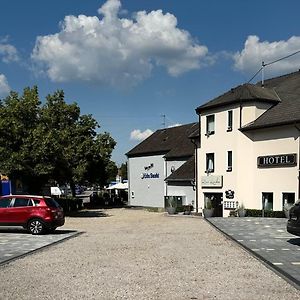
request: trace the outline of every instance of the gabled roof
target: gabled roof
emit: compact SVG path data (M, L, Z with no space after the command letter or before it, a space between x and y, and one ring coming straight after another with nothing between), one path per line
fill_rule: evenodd
M195 156L192 156L191 158L176 170L169 176L164 180L166 181L191 181L195 180Z
M170 159L178 157L188 157L194 155L194 146L189 137L192 133L196 131L198 124L197 122L192 123L180 126L158 130L127 153L125 154L129 157L142 156L164 154L166 158Z
M235 88L233 88L229 91L218 97L200 106L195 110L199 114L205 110L220 107L231 104L252 101L267 102L276 104L276 103L280 102L280 99L276 92L272 88L264 88L257 85L250 84L246 84L240 85Z
M262 128L291 124L296 123L300 123L300 71L292 73L286 75L270 79L264 82L264 86L267 88L273 88L280 97L281 101L273 106L269 109L253 122L241 128L241 131L244 131ZM261 81L256 84L261 86Z

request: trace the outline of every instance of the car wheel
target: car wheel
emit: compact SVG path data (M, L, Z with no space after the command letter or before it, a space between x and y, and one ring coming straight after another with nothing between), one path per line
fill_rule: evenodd
M34 235L36 235L44 233L45 229L45 226L43 222L39 219L33 219L29 221L28 224L27 228L30 233Z

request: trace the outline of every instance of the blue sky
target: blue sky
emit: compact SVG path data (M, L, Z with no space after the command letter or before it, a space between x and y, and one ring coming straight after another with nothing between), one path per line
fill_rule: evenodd
M126 160L125 153L152 132L163 127L163 114L168 126L198 121L195 112L196 107L235 86L247 82L260 67L261 61L270 62L300 49L300 3L292 0L280 1L247 1L233 0L229 1L169 0L109 0L105 1L61 0L44 1L32 0L21 1L11 0L2 0L0 12L0 98L4 98L11 89L21 93L24 87L38 85L41 101L48 94L58 89L64 89L67 103L77 101L83 114L92 114L101 126L100 131L109 131L117 143L112 159L119 164ZM288 59L266 68L266 78L295 71L300 68L300 53ZM261 80L259 75L253 82Z

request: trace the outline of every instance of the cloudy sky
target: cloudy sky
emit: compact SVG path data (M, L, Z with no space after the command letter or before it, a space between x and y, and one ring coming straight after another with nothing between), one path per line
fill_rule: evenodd
M38 85L41 99L58 89L63 89L68 103L76 101L84 114L91 113L101 126L100 131L109 131L117 142L117 146L112 158L119 164L126 160L125 153L157 129L197 121L195 111L196 107L235 86L248 81L260 68L262 61L268 63L300 50L300 3L292 0L241 1L195 0L184 1L172 0L109 0L105 1L61 0L44 1L28 0L24 1L10 0L2 0L0 14L0 98L4 98L11 90L21 93L24 87ZM266 68L265 72L266 78L295 71L300 68L300 53ZM260 80L259 74L252 82Z

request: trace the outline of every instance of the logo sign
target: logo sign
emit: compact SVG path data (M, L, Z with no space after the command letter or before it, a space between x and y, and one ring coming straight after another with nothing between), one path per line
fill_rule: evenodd
M230 190L226 190L228 191L225 191L226 198L229 199L234 199L234 191Z
M142 173L141 178L142 179L158 179L159 177L159 173Z
M257 158L257 166L260 168L279 167L283 167L296 166L297 164L297 154L281 154L277 155L261 156Z
M210 188L221 188L223 185L223 176L202 176L201 179L201 185L203 189L205 187Z

